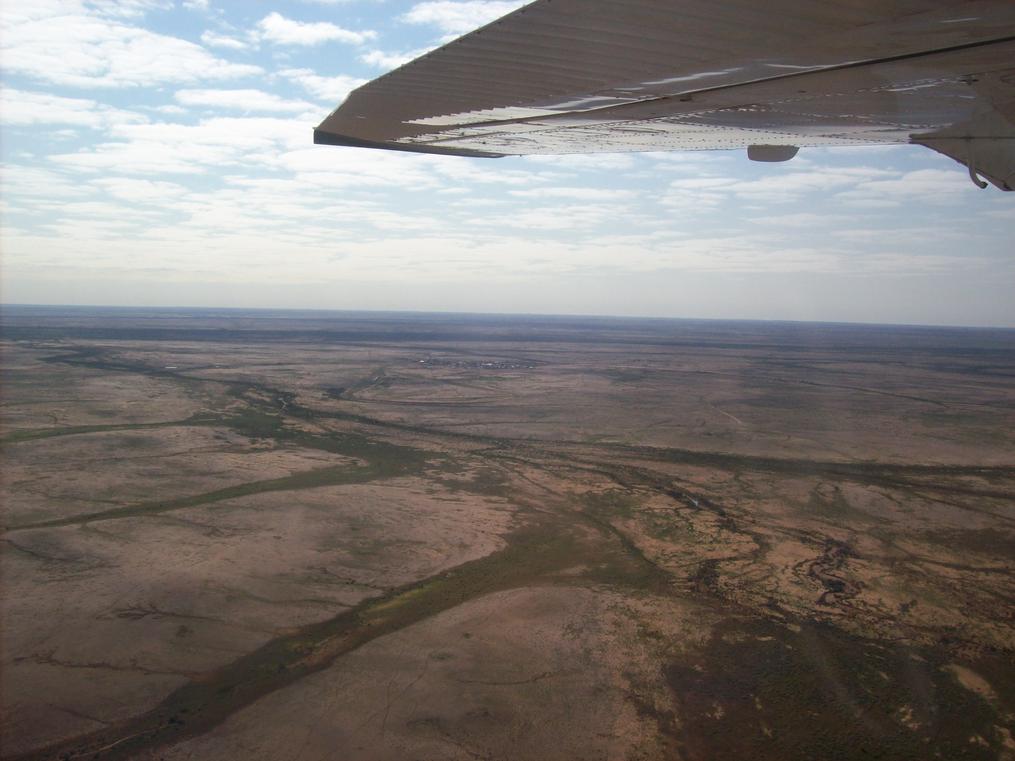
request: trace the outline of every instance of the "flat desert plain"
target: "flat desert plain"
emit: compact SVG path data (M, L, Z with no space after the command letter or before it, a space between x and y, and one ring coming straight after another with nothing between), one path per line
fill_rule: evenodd
M586 759L914 759L1015 759L1015 332L811 324L434 315L7 307L2 314L2 753L10 759Z

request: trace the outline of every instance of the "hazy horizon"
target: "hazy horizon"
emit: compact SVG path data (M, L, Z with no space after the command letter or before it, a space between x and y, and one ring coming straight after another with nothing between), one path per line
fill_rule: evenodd
M391 309L367 309L311 307L221 306L203 304L184 305L170 304L131 305L127 304L41 303L0 302L0 318L4 310L14 309L73 310L106 310L128 312L139 312L161 310L176 312L290 313L294 314L346 316L350 315L379 316L518 318L561 319L619 320L677 322L757 323L869 327L1015 331L1015 326L1001 325L975 325L835 320L802 320L746 317L740 318L698 316L693 315L665 316L633 314L527 312Z

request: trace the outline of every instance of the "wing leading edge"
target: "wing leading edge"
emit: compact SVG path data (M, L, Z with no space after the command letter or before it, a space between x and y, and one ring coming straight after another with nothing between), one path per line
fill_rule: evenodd
M1015 187L1015 6L1010 0L772 0L761 5L753 0L540 0L431 52L359 88L315 130L315 143L467 156L751 148L752 159L785 160L800 146L918 143L967 165L975 182L981 176L1004 191Z

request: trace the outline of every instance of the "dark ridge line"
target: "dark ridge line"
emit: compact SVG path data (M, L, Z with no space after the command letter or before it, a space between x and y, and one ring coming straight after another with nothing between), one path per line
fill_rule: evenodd
M197 415L190 418L170 421L162 421L146 423L126 423L122 424L70 426L20 430L0 437L0 446L11 445L27 441L33 441L48 438L110 432L193 426L213 425L216 423L223 422L223 418L205 417Z
M9 534L21 531L61 527L128 518L155 515L268 492L281 491L295 491L383 479L403 475L402 470L373 465L367 465L352 469L341 466L313 469L273 479L245 482L176 499L137 503L132 505L79 515L4 527L1 533ZM299 485L304 479L312 479L311 483Z

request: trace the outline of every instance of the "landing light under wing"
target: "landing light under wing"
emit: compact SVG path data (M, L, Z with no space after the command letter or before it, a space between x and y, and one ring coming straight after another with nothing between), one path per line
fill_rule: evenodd
M750 148L751 157L766 161L790 159L798 146L912 143L926 145L966 165L977 184L981 175L1003 191L1015 188L1015 2L1009 0L727 0L538 0L360 87L315 129L315 143L467 156Z

